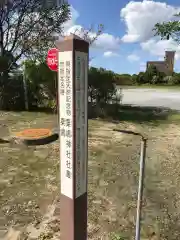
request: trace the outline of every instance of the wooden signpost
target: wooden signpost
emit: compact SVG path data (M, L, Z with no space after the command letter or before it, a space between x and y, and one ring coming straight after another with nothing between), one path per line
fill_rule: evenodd
M88 150L88 120L87 116L88 96L88 58L89 44L85 41L74 35L71 35L62 42L57 42L57 47L59 51L58 62L58 85L59 105L60 147L61 182L61 205L60 209L61 235L61 240L87 240L87 172Z

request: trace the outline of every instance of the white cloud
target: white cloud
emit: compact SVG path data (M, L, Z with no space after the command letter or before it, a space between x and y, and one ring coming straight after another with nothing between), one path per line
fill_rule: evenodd
M120 15L122 19L125 23L127 28L127 33L123 36L122 41L127 42L141 42L146 41L153 37L155 32L151 31L156 23L166 21L172 20L177 12L180 12L180 8L176 8L167 4L162 2L157 2L148 0L144 0L141 2L130 1L125 7L121 9Z
M91 61L93 60L89 61L89 68L93 66L93 61Z
M160 23L165 21L169 21L175 19L174 15L180 11L180 7L177 8L166 3L149 0L137 1L139 2L133 1L129 2L121 11L120 14L122 19L125 23L127 28L126 33L122 38L122 41L131 43L135 42L139 42L142 50L146 51L155 56L158 56L161 60L164 56L166 50L172 50L177 52L175 56L176 60L180 58L180 47L173 39L167 40L160 40L160 38L154 36L155 32L154 33L153 29L156 23Z
M165 50L169 50L176 51L176 55L175 56L176 60L180 58L180 46L174 41L172 39L168 40L163 40L151 39L147 41L140 44L143 50L150 52L152 55L159 56L160 58L164 57L165 53Z
M164 57L160 56L158 59L158 61L164 61Z
M135 54L131 54L127 56L127 59L131 62L139 61L140 58L138 58L140 57Z
M102 49L108 51L118 50L121 42L121 39L110 34L106 33L102 33L98 38L92 45L93 49L94 48ZM64 24L64 29L65 35L70 35L68 34L74 33L81 37L82 37L85 31L86 31L83 26L79 25L76 24L76 20L78 19L79 15L79 14L71 5L71 13L72 19L68 21ZM89 38L92 39L96 36L96 33L92 31L93 32L89 32Z
M67 21L64 25L64 30L65 32L69 30L71 27L75 25L76 21L77 20L79 16L79 13L76 9L75 10L71 4L70 9L71 15L71 19Z
M121 41L120 38L114 36L107 33L103 33L99 36L98 36L97 40L93 42L92 47L95 48L112 51L114 50L118 50L120 46ZM74 33L81 37L83 37L84 33L86 30L80 25L74 25L66 31L66 35L70 35L68 34ZM88 35L90 39L92 39L96 37L96 33L94 32L88 32L90 33Z
M120 55L116 53L111 51L107 51L105 52L104 53L104 57L108 58L109 57L115 57Z
M142 72L146 70L146 63L145 62L141 62L140 65L140 72Z
M116 37L107 33L104 33L98 37L97 41L94 42L93 47L98 48L100 48L108 50L118 50L120 46L121 41L119 37Z

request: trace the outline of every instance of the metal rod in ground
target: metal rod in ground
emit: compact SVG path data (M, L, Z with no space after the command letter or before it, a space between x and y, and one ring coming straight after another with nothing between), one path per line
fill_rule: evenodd
M141 216L142 202L143 194L144 176L145 163L146 151L146 147L147 139L142 138L141 145L140 162L139 179L138 197L137 202L137 208L136 225L136 236L135 240L140 240L141 224Z
M139 179L138 195L137 204L137 208L136 225L136 236L135 240L140 240L141 224L141 218L142 200L143 196L144 178L145 162L146 152L147 138L146 138L141 134L137 132L134 132L130 130L125 130L116 129L112 130L115 131L123 133L132 135L141 136L141 143L140 158L140 162Z

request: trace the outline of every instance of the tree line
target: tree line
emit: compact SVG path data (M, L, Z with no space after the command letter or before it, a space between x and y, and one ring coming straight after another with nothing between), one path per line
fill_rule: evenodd
M23 110L25 101L24 96L24 81L26 81L29 105L29 109L34 110L38 108L56 109L57 101L58 88L57 73L50 70L45 61L38 62L34 60L25 60L21 69L12 69L6 77L1 78L0 93L0 106L1 110ZM155 66L151 66L144 72L139 72L139 74L120 74L101 68L90 67L88 74L88 87L89 101L94 105L98 104L102 105L116 100L116 103L121 101L121 96L118 96L118 88L125 86L150 84L157 85L176 85L180 84L180 73L175 73L171 76L167 76L163 73L158 71ZM1 68L6 69L8 64L4 58L0 56Z
M55 46L55 39L60 36L64 38L64 24L71 19L70 7L67 3L59 7L55 6L47 6L43 4L41 0L30 0L22 1L18 0L1 2L0 8L0 110L23 110L25 101L24 96L24 79L27 84L29 107L31 110L43 107L51 109L56 109L57 89L57 74L49 70L45 62L46 55L48 49ZM89 70L89 80L88 85L89 101L92 107L98 108L103 111L103 106L113 102L116 106L121 100L121 96L118 92L117 86L130 85L153 84L160 84L169 85L180 84L180 73L175 73L171 76L167 76L157 70L155 66L150 66L147 71L132 75L128 74L118 74L102 68L97 68L91 67ZM154 29L155 35L159 35L163 39L173 38L175 41L179 41L179 37L180 25L179 21L165 22L167 23L156 24ZM100 24L97 29L90 28L86 30L82 28L75 31L76 34L80 36L91 44L102 34L104 25ZM25 60L22 65L23 58ZM93 38L91 33L93 31Z
M126 77L126 81L124 77L123 79L124 79L123 83L125 84L122 84L122 76L119 76L117 83L119 85L145 85L143 84L150 85L162 85L167 86L176 85L180 85L180 73L173 72L173 74L169 76L167 75L163 72L157 71L159 70L155 67L157 66L150 65L145 72L139 72L138 74L128 75Z
M23 70L17 70L11 73L5 82L6 84L1 85L2 92L1 96L3 96L0 102L1 109L6 110L24 110L25 106L24 82L26 82L28 98L28 104L30 110L34 110L38 108L56 109L57 105L58 84L57 73L50 70L47 65L45 61L37 63L36 61L30 60L25 60L23 66ZM112 100L116 93L115 74L111 71L102 68L98 68L90 67L88 74L88 87L89 101L92 105L96 105L96 103L105 104Z
M5 0L0 5L0 110L22 110L24 101L24 79L27 83L28 95L30 109L47 105L52 106L54 105L54 98L56 94L55 87L55 75L47 67L45 61L48 49L55 47L55 41L59 38L64 38L65 34L65 25L71 18L70 5L66 4L59 6L47 4L41 0L28 0L24 1L18 0ZM92 44L103 31L103 25L99 24L97 29L91 27L88 29L76 29L74 33L81 36L85 40ZM93 31L93 35L89 34ZM25 60L23 64L21 62Z

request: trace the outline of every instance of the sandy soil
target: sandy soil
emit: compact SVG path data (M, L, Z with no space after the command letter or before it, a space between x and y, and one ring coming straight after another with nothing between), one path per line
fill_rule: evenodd
M117 240L130 239L134 239L135 229L136 206L139 162L140 142L139 138L116 133L112 131L114 127L139 131L146 134L149 137L146 162L146 174L143 207L142 239L165 239L172 240L179 239L180 219L180 191L179 187L180 179L180 164L179 160L180 150L180 126L178 122L174 123L160 122L155 125L147 123L140 124L131 122L121 122L117 124L105 122L98 120L89 120L89 192L88 231L89 239ZM9 240L55 239L60 239L60 226L59 211L60 207L59 194L59 156L58 141L50 145L34 148L28 148L24 149L7 145L1 145L0 166L0 239ZM1 137L5 137L11 132L30 127L40 127L44 126L52 128L56 126L56 116L34 113L1 113L1 119L0 124L1 132Z

